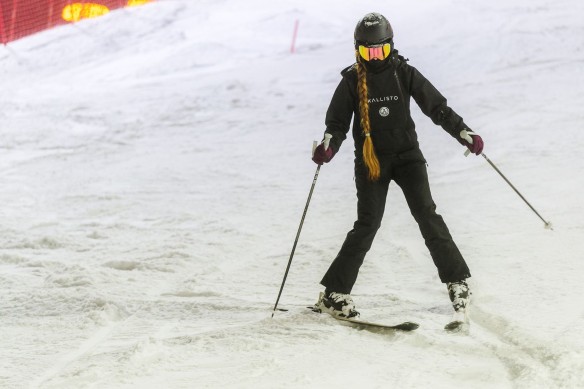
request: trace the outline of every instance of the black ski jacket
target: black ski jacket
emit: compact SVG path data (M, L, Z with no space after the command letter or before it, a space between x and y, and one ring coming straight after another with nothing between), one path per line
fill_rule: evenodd
M433 85L415 68L407 64L407 60L395 50L389 58L374 68L367 67L367 80L371 134L376 153L395 155L415 153L422 159L414 123L410 113L410 98L414 99L424 113L456 139L460 139L460 131L466 128L462 118L447 105L447 101ZM361 156L365 137L360 124L359 98L357 92L357 76L356 63L341 71L342 78L335 91L326 114L326 131L334 137L329 142L334 151L338 151L348 132L353 114L353 134L356 155Z

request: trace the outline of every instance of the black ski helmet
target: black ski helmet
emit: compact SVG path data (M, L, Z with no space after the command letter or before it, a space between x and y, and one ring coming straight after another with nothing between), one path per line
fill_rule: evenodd
M357 23L354 34L355 46L356 48L359 44L372 45L382 43L392 40L393 36L393 30L388 20L382 15L378 13L368 13Z

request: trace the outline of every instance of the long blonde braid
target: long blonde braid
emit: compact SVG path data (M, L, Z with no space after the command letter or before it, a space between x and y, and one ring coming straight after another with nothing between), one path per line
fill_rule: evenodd
M372 181L377 181L380 176L380 164L375 152L371 135L371 128L369 114L368 91L366 77L367 73L365 67L360 60L358 51L356 52L357 62L356 66L358 77L358 91L360 115L360 124L365 138L363 148L363 158L369 172L369 179Z

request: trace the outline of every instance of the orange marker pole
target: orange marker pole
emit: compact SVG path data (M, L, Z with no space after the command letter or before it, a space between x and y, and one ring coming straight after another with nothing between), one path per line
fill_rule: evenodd
M2 6L1 1L0 4L0 43L6 45L7 41L6 40L4 26L4 20Z
M16 18L18 5L17 0L13 0L12 9L11 22L10 31L8 37L8 41L10 41L14 40L14 34Z
M47 25L47 29L51 28L54 25L52 24L53 16L54 4L54 0L50 0L48 4L49 10L48 9Z
M298 18L295 22L293 34L291 48L290 52L293 53L295 52L295 47L298 30L299 25L299 21Z

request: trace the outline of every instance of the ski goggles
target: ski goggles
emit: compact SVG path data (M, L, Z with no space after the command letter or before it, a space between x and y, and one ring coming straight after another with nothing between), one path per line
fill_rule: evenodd
M390 43L384 43L376 45L369 46L359 45L358 50L360 55L364 60L368 61L376 59L378 60L382 60L386 59L389 55L391 51L391 47Z

